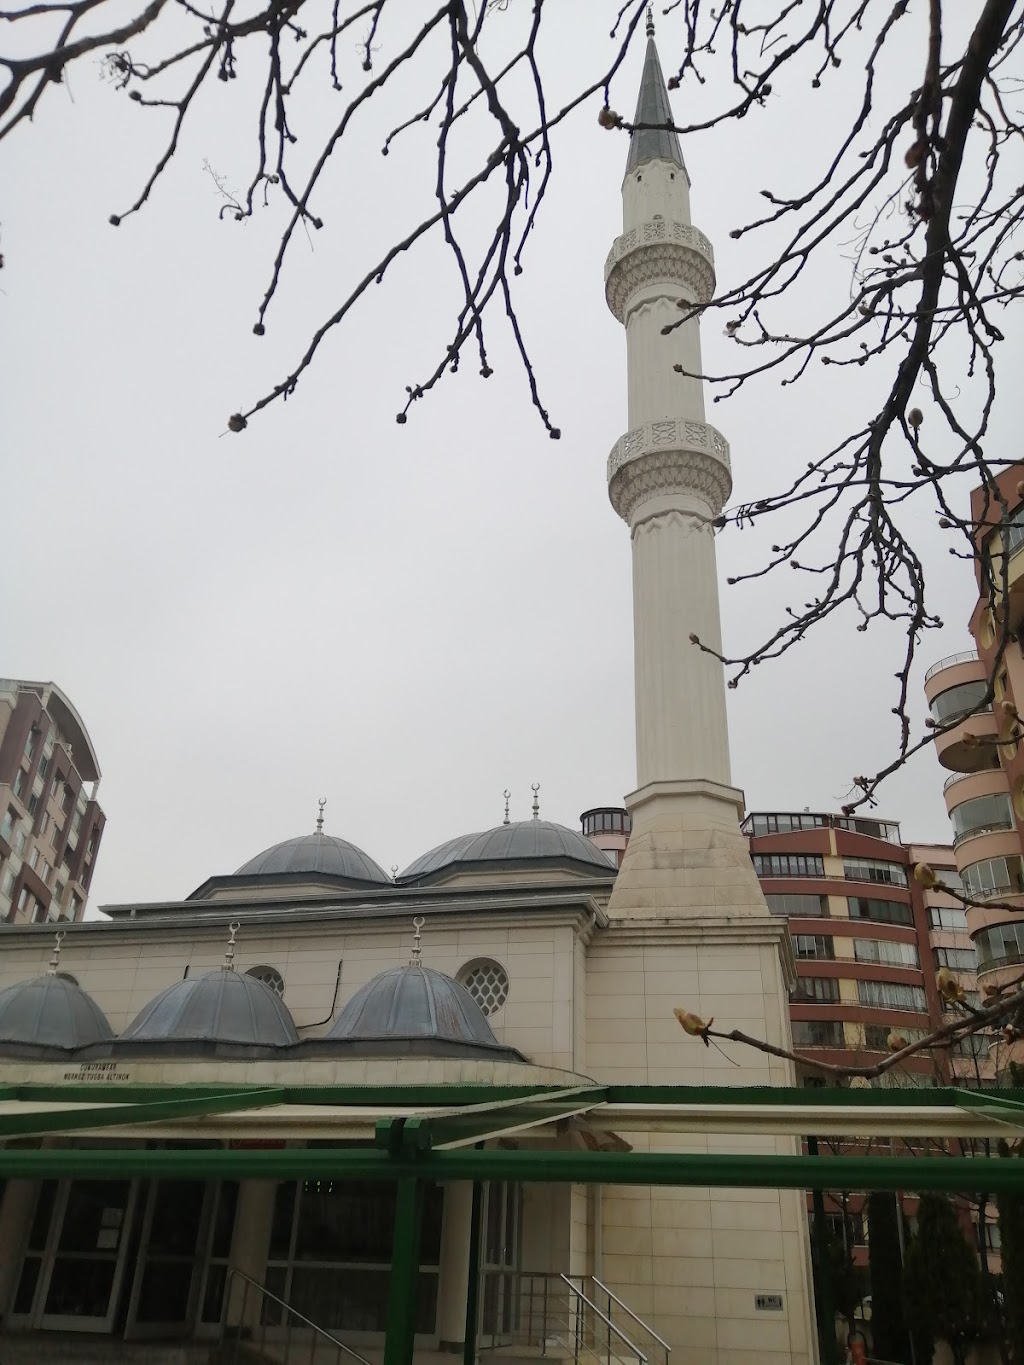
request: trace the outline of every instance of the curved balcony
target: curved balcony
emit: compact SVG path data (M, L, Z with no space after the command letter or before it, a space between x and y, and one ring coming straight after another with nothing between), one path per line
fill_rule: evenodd
M966 717L950 729L936 735L934 741L936 756L944 768L963 774L974 774L994 770L999 762L995 743L998 733L996 719L990 709ZM980 745L970 741L975 737L983 741Z
M943 788L943 793L947 811L951 816L954 809L967 801L984 796L1010 795L1010 788L1004 770L998 765L975 772L956 772L946 779Z
M1019 857L1021 850L1020 841L1013 827L995 829L971 831L964 834L954 844L957 867L962 874L964 868L990 859Z
M976 650L962 651L940 659L927 670L924 681L926 686L933 676L954 665L968 662L979 661L979 656Z
M981 905L967 907L968 929L973 941L982 930L1008 923L1024 922L1024 894L1009 891L1001 893L993 892L988 899L1006 901L1006 908ZM979 966L979 972L985 969ZM978 897L980 901L985 897Z

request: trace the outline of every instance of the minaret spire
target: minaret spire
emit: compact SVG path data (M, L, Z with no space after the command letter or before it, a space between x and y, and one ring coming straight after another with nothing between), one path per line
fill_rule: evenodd
M627 176L646 161L658 159L671 163L686 172L679 137L671 128L673 117L666 84L654 38L653 12L649 6L646 30L648 40L643 71L634 120L635 127L631 137L626 170Z

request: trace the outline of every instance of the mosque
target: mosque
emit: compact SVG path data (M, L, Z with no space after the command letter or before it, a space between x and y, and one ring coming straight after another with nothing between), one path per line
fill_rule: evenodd
M609 497L632 534L638 787L626 800L631 831L620 866L598 839L541 818L536 796L531 817L449 839L394 875L323 825L256 855L231 875L214 874L184 901L115 906L56 941L46 925L9 926L0 959L0 1357L5 1361L346 1362L555 1358L646 1365L807 1365L816 1360L804 1194L795 1188L740 1188L733 1175L748 1163L795 1157L800 1129L765 1133L735 1109L732 1125L708 1121L711 1087L792 1087L790 1063L749 1049L714 1050L685 1035L672 1012L678 1006L788 1046L787 988L795 975L786 921L768 914L739 826L744 800L731 783L723 672L711 649L720 643L713 525L731 491L728 443L704 416L698 323L685 309L714 291L713 248L690 218L688 177L651 31L622 191L624 223L606 262L606 300L627 333L628 428L608 457Z

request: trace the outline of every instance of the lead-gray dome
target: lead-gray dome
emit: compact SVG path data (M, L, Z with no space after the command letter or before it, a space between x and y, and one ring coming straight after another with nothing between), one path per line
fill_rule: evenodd
M346 1047L363 1055L401 1055L466 1056L482 1055L524 1061L520 1053L499 1043L479 1005L465 987L447 975L416 963L383 971L358 990L342 1010L323 1042Z
M187 977L167 988L146 1005L115 1042L116 1050L127 1044L133 1051L156 1045L162 1050L174 1047L280 1048L297 1044L298 1036L290 1012L277 993L256 977L226 967L208 973Z
M72 980L50 973L8 987L0 992L0 1051L7 1053L35 1054L55 1050L64 1052L108 1042L113 1036L108 1020L94 1000Z
M289 874L318 874L349 880L373 883L390 883L390 879L374 860L355 845L339 837L318 833L314 833L284 841L262 852L239 867L235 876L283 876Z
M590 840L577 831L553 822L531 819L500 825L486 832L463 835L448 841L423 854L406 868L400 876L402 881L420 878L457 864L502 864L512 861L548 861L582 865L582 869L610 874L614 872L610 857Z

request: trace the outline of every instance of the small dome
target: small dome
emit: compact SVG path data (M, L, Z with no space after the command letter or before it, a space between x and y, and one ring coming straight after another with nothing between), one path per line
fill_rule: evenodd
M609 856L579 832L559 824L537 818L498 826L488 831L460 836L432 849L410 864L400 876L402 881L423 877L455 864L500 864L510 861L544 861L569 862L610 875L615 871Z
M0 1052L10 1053L27 1049L37 1052L54 1049L68 1051L108 1042L113 1036L108 1020L96 1002L72 980L56 974L46 974L0 990Z
M115 1049L129 1043L133 1050L142 1050L142 1045L159 1045L162 1051L175 1045L193 1047L197 1045L255 1048L282 1048L298 1043L298 1036L290 1012L278 994L256 977L227 967L175 982L145 1006L117 1040Z
M317 832L285 841L265 850L242 865L234 876L286 876L290 874L315 874L361 882L390 884L390 878L376 862L355 845L341 838Z
M522 1060L520 1053L499 1044L482 1010L465 987L447 975L418 964L386 969L357 991L338 1016L323 1042L349 1044L365 1055L404 1054L468 1056L482 1055Z

